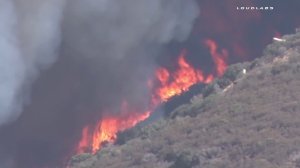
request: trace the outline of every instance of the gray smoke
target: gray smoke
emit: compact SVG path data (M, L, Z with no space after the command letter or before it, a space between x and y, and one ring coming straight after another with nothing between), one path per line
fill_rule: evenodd
M50 66L56 60L56 50L60 42L60 21L63 4L62 0L43 1L37 0L1 0L0 3L0 125L16 119L16 117L20 115L24 103L29 102L28 98L29 94L30 86L41 70Z
M167 44L174 41L183 41L189 36L195 20L199 13L198 6L194 0L65 0L0 0L0 124L6 123L18 117L23 110L25 114L1 133L0 126L0 136L5 135L2 144L0 138L0 149L8 151L12 151L14 167L46 167L58 167L50 164L58 163L69 154L77 143L82 129L85 125L99 120L103 111L116 113L120 112L120 106L124 100L137 109L128 109L137 112L142 111L148 105L150 97L146 81L151 78L157 65L156 59ZM0 153L6 153L0 150Z
M115 73L111 74L111 67L118 68L117 73L121 73L129 67L133 76L138 69L143 67L137 67L133 71L132 66L144 60L136 57L153 57L154 49L173 40L181 41L185 39L191 30L194 20L198 14L197 6L194 1L190 0L129 0L125 1L119 0L88 0L84 1L78 0L73 0L68 2L63 25L65 34L63 36L66 47L65 52L79 59L92 63L91 65L100 71L104 70L114 78L118 78ZM0 125L9 121L13 120L20 115L24 103L29 102L29 96L30 86L42 69L48 68L56 60L58 48L60 44L61 36L61 26L62 12L64 4L64 0L1 0L0 5L0 81ZM126 62L125 59L138 62ZM151 58L148 63L151 63Z
M117 100L124 98L136 104L146 104L147 100L144 98L149 96L145 83L151 75L155 66L155 59L158 55L160 48L172 41L181 41L185 40L191 31L194 21L199 13L197 4L192 0L99 0L88 0L84 1L78 0L71 0L66 7L65 17L63 29L63 38L65 51L67 55L87 63L89 68L96 74L92 83L99 83L99 102L106 102L105 106L118 106L122 100ZM100 98L105 94L105 101ZM114 109L110 111L119 111Z
M22 59L21 54L19 50L18 41L16 35L16 25L17 27L15 10L11 1L0 1L0 38L0 82L1 80L0 87L0 125L4 123L6 120L11 119L12 116L11 111L21 111L15 105L16 100L18 91L20 90L21 84L23 81L24 63Z
M129 52L137 47L146 47L145 44L153 43L158 44L164 44L174 40L181 41L185 39L192 29L194 19L198 16L198 5L192 0L147 0L128 0L124 1L120 0L87 0L83 2L79 0L73 0L67 5L66 28L68 35L67 40L73 42L80 51L86 52L85 48L94 49L93 45L103 52L95 52L93 55L91 50L85 57L98 57L94 59L102 59L102 57L109 57L109 59L117 59L130 56Z

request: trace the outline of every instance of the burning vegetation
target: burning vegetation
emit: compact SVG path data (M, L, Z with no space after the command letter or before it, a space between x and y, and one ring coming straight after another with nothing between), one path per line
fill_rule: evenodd
M117 133L133 127L140 122L143 121L149 117L150 113L151 112L144 112L146 113L128 111L128 107L127 103L123 103L122 110L121 114L114 116L107 113L108 115L102 117L102 120L98 122L96 126L92 129L88 126L83 129L82 133L82 137L78 145L77 149L77 153L81 153L88 152L96 153L101 147L103 143L107 142L112 143L117 139Z
M253 11L244 13L240 13L232 6L240 4L233 2L224 1L220 2L216 0L211 1L205 0L199 3L202 10L202 15L200 15L194 28L193 33L187 41L183 44L179 44L176 46L179 50L173 59L176 59L176 64L170 68L162 66L157 68L152 78L148 80L148 86L150 102L146 108L148 112L128 113L124 113L122 109L119 115L111 115L108 113L99 120L94 129L89 129L89 135L94 138L89 138L84 134L85 128L82 132L82 137L79 144L79 153L84 152L90 152L94 153L101 148L101 144L107 142L114 142L118 132L123 131L134 126L138 123L145 120L161 103L166 102L171 98L189 90L194 84L201 83L207 84L213 81L215 77L219 77L223 75L228 65L237 62L251 60L262 54L263 49L267 44L271 42L273 37L280 37L282 33L288 32L287 27L277 23L281 22L275 17L271 17L267 14L260 11ZM300 23L295 19L297 15L292 15L293 19L281 20L286 25L290 25L293 31ZM285 9L285 4L276 4L276 10ZM246 1L244 5L252 6L258 3ZM191 56L202 59L194 59L188 60ZM112 128L104 127L108 122ZM113 123L111 120L120 122L124 124ZM211 61L210 69L206 64ZM201 54L208 56L205 59ZM103 134L108 135L108 137L103 137ZM83 142L88 142L82 147ZM136 121L132 125L132 120Z
M145 112L139 112L129 111L133 108L125 101L121 106L119 115L111 115L111 113L104 113L101 119L94 128L91 126L86 126L82 131L82 136L77 148L77 153L91 152L95 153L101 148L102 144L107 142L112 143L117 140L117 133L133 127L137 124L147 119L156 108L174 96L179 95L184 92L188 91L191 86L198 83L208 83L212 82L215 76L222 76L226 69L228 53L225 49L219 49L215 41L208 39L204 43L209 50L215 65L215 74L211 74L205 75L201 69L196 69L186 60L187 50L183 50L178 57L176 68L176 70L172 72L166 68L159 67L155 73L154 79L149 80L149 88L151 95L149 95L151 102L147 108L149 110Z
M48 0L41 1L29 0L25 2L17 0L0 2L0 16L4 16L0 26L0 40L0 67L4 69L0 73L6 80L0 87L0 167L17 168L23 167L38 168L62 167L74 154L87 153L97 153L105 143L115 143L119 132L129 129L146 120L159 108L175 97L183 94L196 84L207 85L223 75L230 64L251 60L261 56L263 49L275 37L280 38L284 34L293 32L296 27L300 26L299 2L294 1L286 2L263 2L259 0L248 1L216 0L133 0L123 1L111 0L107 1L95 0L80 1ZM240 5L249 6L274 6L274 11L239 11L235 8Z
M265 49L263 56L252 61L230 65L223 76L217 79L206 88L200 92L203 97L199 97L181 106L172 112L172 116L166 120L160 120L140 129L135 129L135 134L128 134L132 137L123 144L111 145L105 147L95 155L86 154L74 156L72 160L72 168L78 168L89 167L93 168L104 167L110 168L119 167L144 167L167 168L214 167L231 167L235 168L246 167L284 167L293 168L299 166L300 159L299 135L299 117L300 103L299 105L300 93L299 87L300 79L300 31L296 34L283 36L281 41L275 41ZM203 95L209 88L216 89L215 85L219 88L207 94ZM247 74L243 74L243 68L247 69Z

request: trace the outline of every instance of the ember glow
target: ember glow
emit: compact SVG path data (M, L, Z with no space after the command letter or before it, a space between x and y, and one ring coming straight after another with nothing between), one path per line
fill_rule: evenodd
M112 143L116 141L117 137L117 133L133 127L139 123L147 119L155 108L159 106L162 103L167 101L174 96L182 94L184 92L188 91L191 86L197 83L209 83L213 81L214 77L223 75L227 67L226 61L228 56L227 50L223 49L220 50L216 42L210 39L205 40L204 44L209 50L212 58L215 64L215 73L212 73L205 75L201 69L194 68L186 59L188 52L185 48L182 50L178 57L176 70L174 72L163 67L158 68L155 73L154 79L148 81L148 88L152 91L151 102L147 111L142 113L129 109L134 109L125 100L121 106L121 112L117 115L113 115L110 113L106 113L93 129L93 127L85 127L82 132L82 137L77 148L77 153L90 152L95 153L102 148L103 143L107 142Z

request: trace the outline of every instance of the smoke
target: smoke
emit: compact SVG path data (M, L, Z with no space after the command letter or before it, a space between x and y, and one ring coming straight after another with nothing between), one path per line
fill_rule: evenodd
M0 81L0 124L16 119L23 110L23 115L14 123L0 129L0 136L5 135L0 144L0 149L12 150L14 167L52 167L69 155L80 138L81 129L87 124L99 120L103 112L119 113L121 105L124 99L131 105L138 108L129 110L143 112L143 108L147 107L149 97L147 81L152 75L156 66L156 60L162 49L170 42L175 41L182 42L188 37L193 27L193 23L199 14L198 6L194 0L87 0L70 0L65 2L61 0L13 0L5 0L0 2Z
M14 12L14 8L11 1L1 1L0 4L0 37L0 78L1 82L0 87L0 125L4 123L5 121L9 120L13 117L12 110L18 113L21 111L15 106L15 102L17 102L17 94L20 89L23 78L24 65L19 48L16 35L16 16Z
M118 111L118 109L110 109L120 105L124 98L134 104L146 104L147 87L146 83L154 69L156 56L159 55L160 48L171 41L182 41L186 39L193 27L193 23L199 13L197 4L192 0L187 1L179 0L165 1L167 0L129 0L125 1L117 0L88 0L83 2L79 0L76 0L69 3L66 8L63 29L63 35L64 53L71 59L75 59L83 64L94 74L92 83L98 85L99 98L94 98L105 104L105 109L109 111Z
M0 125L16 119L22 111L22 108L25 102L29 102L28 95L31 83L35 80L40 71L50 66L55 61L56 57L55 51L59 45L60 38L59 27L63 2L59 0L47 1L29 0L25 1L17 0L2 0L0 3Z

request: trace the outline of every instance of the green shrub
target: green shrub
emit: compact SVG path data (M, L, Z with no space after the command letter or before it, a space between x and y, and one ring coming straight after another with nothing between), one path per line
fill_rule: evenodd
M177 156L175 161L173 165L172 164L170 168L190 168L199 164L200 164L199 158L195 155L194 155L189 152L183 152L181 153Z
M283 52L282 48L280 49L278 49L282 46L280 42L276 42L274 43L273 43L267 46L267 48L263 51L263 55L267 56L268 57L274 58L275 57L283 54Z
M271 72L273 75L277 75L283 72L286 72L289 68L290 70L290 65L284 64L281 65L273 66L271 70Z
M77 155L72 157L71 162L72 163L78 163L86 160L92 157L92 154L86 153L82 153L84 154Z
M232 82L230 79L226 78L220 78L222 79L218 79L216 82L220 88L224 89L225 88L231 84Z
M208 84L210 85L207 85L204 89L202 93L203 97L207 97L209 95L213 92L213 84Z
M241 73L243 69L249 69L247 68L248 66L247 64L249 63L239 63L234 65L233 65L229 67L228 68L225 73L224 72L223 78L227 79L231 81L235 81L238 77L240 73Z

